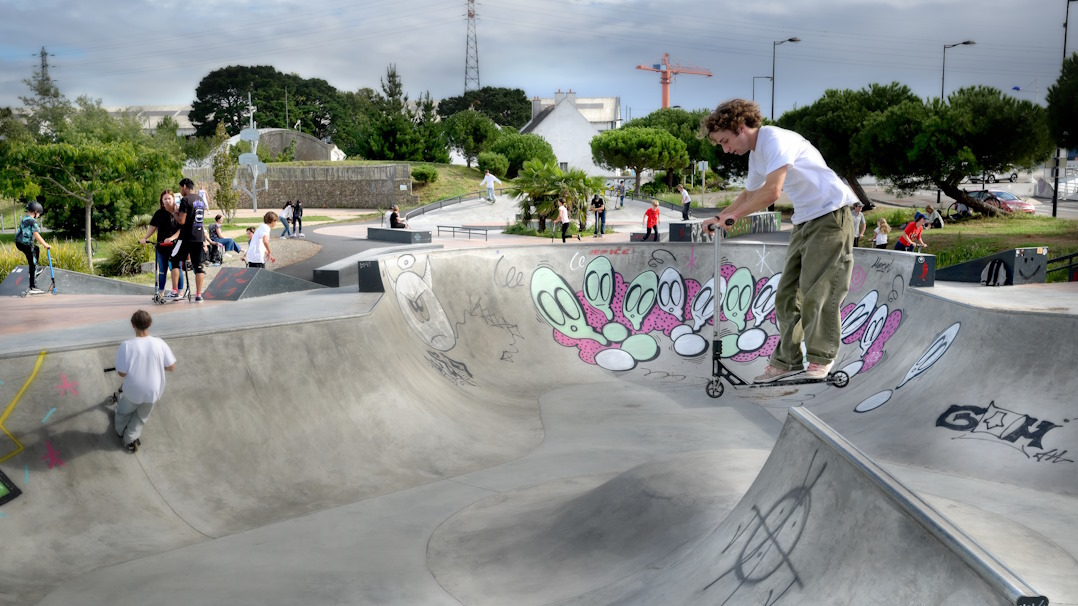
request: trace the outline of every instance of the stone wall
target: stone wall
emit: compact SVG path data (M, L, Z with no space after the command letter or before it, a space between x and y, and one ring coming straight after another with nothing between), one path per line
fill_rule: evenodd
M268 166L269 190L258 192L259 209L279 209L289 200L301 199L307 211L319 208L387 209L396 204L406 207L419 204L418 196L412 195L409 167L405 163L367 166L344 165L340 166ZM217 193L217 185L213 181L212 169L204 168L184 169L184 175L195 181L198 187L206 189L212 207ZM251 208L251 199L245 194L238 191L238 208Z

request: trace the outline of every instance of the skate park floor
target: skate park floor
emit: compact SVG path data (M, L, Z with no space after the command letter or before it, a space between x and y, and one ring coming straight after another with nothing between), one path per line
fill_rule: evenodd
M920 565L922 543L872 528L892 524L869 490L838 482L834 494L849 496L851 509L840 517L818 503L806 516L823 533L804 535L798 547L820 559L840 550L879 563L870 577L849 575L860 564L836 558L827 573L796 567L793 546L767 578L748 575L718 598L705 592L681 595L673 586L695 583L694 561L715 548L709 538L753 496L782 480L770 457L788 443L785 468L822 469L787 423L792 406L810 409L1054 604L1078 604L1078 544L1071 430L1074 346L1078 291L1071 283L996 288L946 282L904 296L908 327L922 326L927 340L953 322L983 333L992 350L958 344L920 378L906 371L921 349L880 361L895 368L889 381L867 372L848 393L815 389L728 391L719 399L709 398L700 382L674 376L709 377L710 359L613 372L582 364L573 348L539 341L551 330L530 307L511 314L512 274L572 263L598 246L595 241L551 245L491 234L490 241L436 238L446 250L400 255L385 263L386 293L356 293L354 288L327 289L228 302L155 306L130 295L78 295L10 300L0 326L0 388L6 408L0 426L27 449L0 467L25 493L0 508L6 575L0 577L0 604L579 604L664 603L820 603L822 584L837 603L907 604L916 593L866 597L864 588L922 584L926 595L950 585L970 593L964 565L938 564L939 575L909 578ZM995 466L995 459L936 462L902 452L892 435L904 431L892 415L887 425L867 427L847 404L900 381L905 401L980 402L984 393L1024 391L1028 418L1052 419L1057 456L1029 471L1006 460L998 477L969 468ZM90 375L109 365L117 343L130 337L129 314L140 307L154 314L152 333L173 344L181 361L144 433L144 449L131 456L95 437L70 438L74 432L98 431L108 413L95 403L119 382ZM424 263L441 263L431 282L453 325L457 348L408 345L416 326L394 315L411 271ZM297 484L285 506L252 502L266 487L204 495L208 514L186 501L198 485L216 486L191 469L213 469L217 461L225 483ZM658 248L626 243L640 205L606 241L630 250L618 272L645 272ZM414 229L441 224L481 225L483 213L500 212L477 202L412 220ZM28 369L35 359L45 378L53 356L82 384L78 407ZM493 349L502 363L511 354L524 368L469 359L465 373L434 364L467 345L474 350ZM981 361L1036 357L1038 374L971 375ZM332 400L350 392L364 405L392 406L391 415L362 418ZM324 425L352 426L380 434L376 448L354 443ZM438 416L439 406L484 418L463 429ZM358 238L364 226L327 226L325 237ZM219 424L236 434L209 434L208 444L189 432ZM780 245L741 243L740 260ZM132 510L127 528L118 503L155 511L153 520ZM431 307L424 291L408 296L414 307ZM706 247L689 251L690 266L711 253ZM472 331L510 342L466 341ZM55 449L66 465L42 465ZM1025 472L1038 477L1027 486L1012 479ZM239 413L263 415L257 422L231 419ZM430 435L444 424L460 435ZM483 286L492 271L501 291ZM433 405L416 410L408 402L428 399ZM737 370L751 377L762 361ZM969 443L950 440L948 454Z

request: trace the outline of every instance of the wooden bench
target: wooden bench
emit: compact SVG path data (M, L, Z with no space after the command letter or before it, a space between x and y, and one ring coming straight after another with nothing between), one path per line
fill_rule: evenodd
M470 241L472 233L482 233L484 240L488 240L488 228L484 227L462 226L455 226L437 225L437 234L441 237L443 229L450 231L451 235L454 239L457 232L462 232L467 234Z
M427 230L400 229L376 227L368 227L367 234L367 239L393 242L417 244L426 243L432 243L432 238L431 231Z

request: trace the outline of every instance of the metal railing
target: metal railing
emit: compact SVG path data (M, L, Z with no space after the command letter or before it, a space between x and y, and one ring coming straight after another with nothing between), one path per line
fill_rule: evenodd
M405 216L409 219L413 217L422 215L435 210L439 210L445 207L471 200L482 199L486 193L485 189L471 192L462 195L436 201L408 211ZM495 188L496 196L508 188Z
M1046 274L1051 274L1055 272L1065 272L1067 276L1067 281L1072 282L1078 281L1078 253L1074 253L1051 259L1047 260L1047 265L1059 263L1064 265L1046 270Z

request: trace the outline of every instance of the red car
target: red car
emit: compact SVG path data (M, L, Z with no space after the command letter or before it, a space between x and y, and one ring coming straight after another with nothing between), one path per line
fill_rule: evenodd
M1027 200L1022 199L1007 191L999 190L978 190L980 191L967 192L969 196L976 199L985 201L1007 212L1035 214L1035 207L1033 203Z

